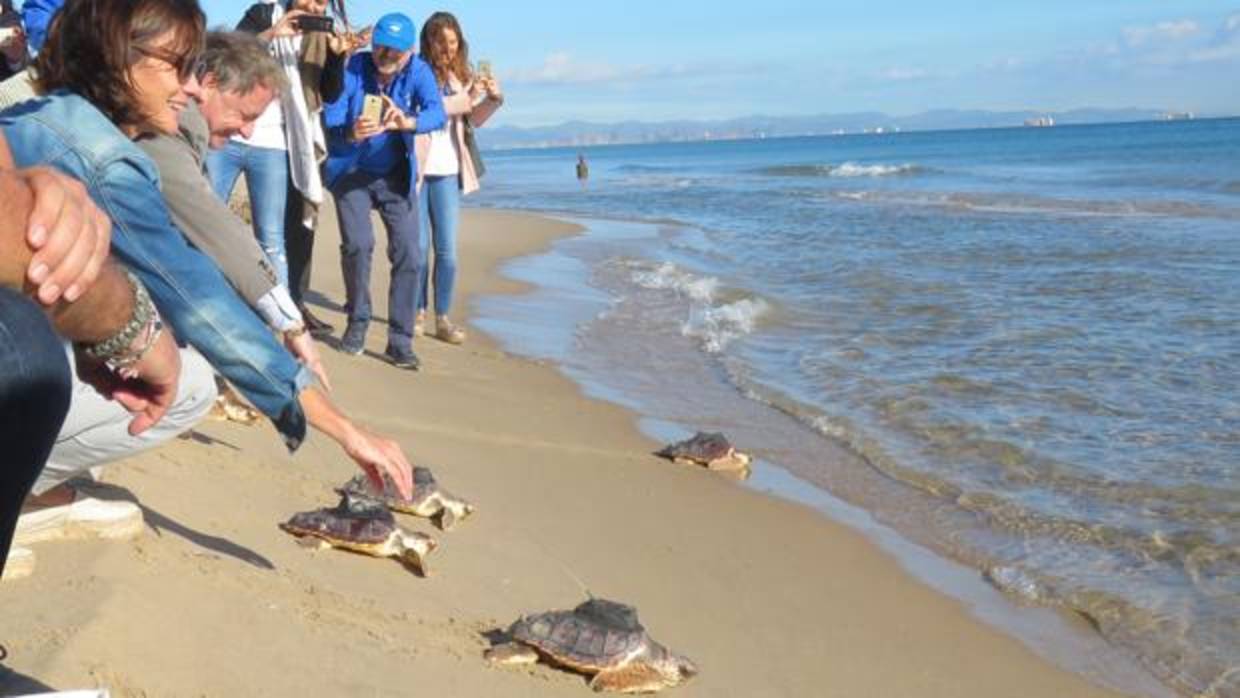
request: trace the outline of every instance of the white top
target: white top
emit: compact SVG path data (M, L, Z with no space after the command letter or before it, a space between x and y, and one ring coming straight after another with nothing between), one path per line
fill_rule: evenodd
M287 150L287 145L284 126L284 118L281 100L277 98L272 101L256 121L255 126L250 138L245 138L239 135L233 136L232 140L240 142L253 147Z
M285 122L281 98L276 96L256 121L253 133L248 139L239 135L233 136L232 140L254 147L287 150L287 139L285 131ZM296 35L282 40L291 41L294 53L300 53L302 36ZM279 17L273 15L273 22L278 21Z
M430 133L430 144L423 170L423 174L429 176L453 176L460 174L460 165L456 142L451 130L454 126L455 118L449 118L443 127Z

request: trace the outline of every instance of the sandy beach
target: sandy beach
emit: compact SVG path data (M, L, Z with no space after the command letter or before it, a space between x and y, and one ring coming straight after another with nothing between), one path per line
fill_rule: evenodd
M2 585L7 618L0 639L10 652L0 682L4 696L51 688L108 687L115 696L589 696L582 677L548 668L492 669L481 658L487 631L505 626L522 613L574 606L591 594L635 604L651 635L697 662L702 674L670 696L886 696L974 698L1115 695L1041 659L1023 644L974 618L959 602L919 582L863 535L808 508L754 492L721 475L668 463L649 454L659 446L639 433L632 413L588 398L551 366L510 356L475 329L463 348L419 338L420 373L397 371L380 360L386 328L375 322L362 358L323 349L338 402L361 422L400 440L414 463L431 467L444 487L478 504L478 513L451 532L440 532L423 519L400 517L406 528L430 533L441 543L422 579L392 561L300 547L276 525L295 512L334 504L333 488L358 471L330 441L317 434L293 457L286 453L271 427L209 422L170 446L107 469L102 496L133 498L144 508L148 529L132 542L56 542L38 546L35 575ZM540 250L575 227L531 214L468 210L462 228L458 307L466 323L471 296L523 291L497 273L503 260ZM325 319L343 326L335 218L329 210L320 228L314 280ZM374 282L376 313L384 315L387 261L376 260Z

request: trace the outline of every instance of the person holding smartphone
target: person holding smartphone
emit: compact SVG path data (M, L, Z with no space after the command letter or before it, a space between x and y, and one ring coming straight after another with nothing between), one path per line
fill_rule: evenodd
M418 325L424 325L426 309L429 305L428 289L433 277L435 325L431 335L452 344L462 344L466 333L451 321L450 316L457 265L456 246L460 198L479 189L479 176L465 144L466 121L474 128L482 126L504 101L499 83L491 73L489 63L480 62L480 69L476 75L470 70L467 41L454 14L436 11L423 25L420 40L421 57L431 66L441 92L448 120L443 128L418 137L422 180L418 198L420 221L423 230L428 231L434 254L433 276L424 263L419 295Z
M25 31L22 24L21 15L13 8L11 0L0 0L0 55L3 59L0 63L0 81L6 80L24 69L28 61L28 49Z
M309 288L311 259L318 208L325 194L319 168L327 146L320 119L322 105L335 99L342 87L344 63L350 53L368 41L367 35L335 31L348 26L344 0L283 0L253 4L237 26L238 30L258 35L282 67L290 86L260 117L251 136L236 136L223 147L209 153L207 164L217 195L227 201L240 174L245 173L250 196L251 220L257 239L276 270L280 282L288 287L312 336L329 336L334 329L306 309L305 298Z
M355 355L362 353L371 316L369 281L375 240L371 222L371 212L377 210L388 232L388 256L391 263L386 356L394 366L416 370L420 363L412 348L414 319L422 249L416 205L416 186L419 170L413 136L438 130L446 123L442 101L432 70L414 54L417 33L413 21L404 14L392 12L375 23L371 51L355 54L346 65L344 87L338 99L327 106L324 113L329 149L323 175L335 199L341 237L341 260L346 290L348 322L340 347L343 352ZM373 104L376 96L385 104L379 121L365 114L367 101Z

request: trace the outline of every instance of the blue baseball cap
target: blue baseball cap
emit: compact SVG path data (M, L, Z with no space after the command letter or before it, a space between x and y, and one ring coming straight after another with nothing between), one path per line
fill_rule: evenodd
M374 25L372 40L372 45L376 47L383 46L402 52L410 50L416 44L417 34L414 23L407 15L400 13L390 13L380 18Z

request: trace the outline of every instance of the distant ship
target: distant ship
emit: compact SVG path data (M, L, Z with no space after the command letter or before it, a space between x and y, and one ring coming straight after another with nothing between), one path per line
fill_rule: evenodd
M1163 121L1193 120L1195 117L1194 113L1190 111L1178 111L1174 112L1166 112L1160 116Z
M1024 121L1024 126L1029 127L1050 127L1055 125L1054 118L1048 115L1045 116L1028 119Z

